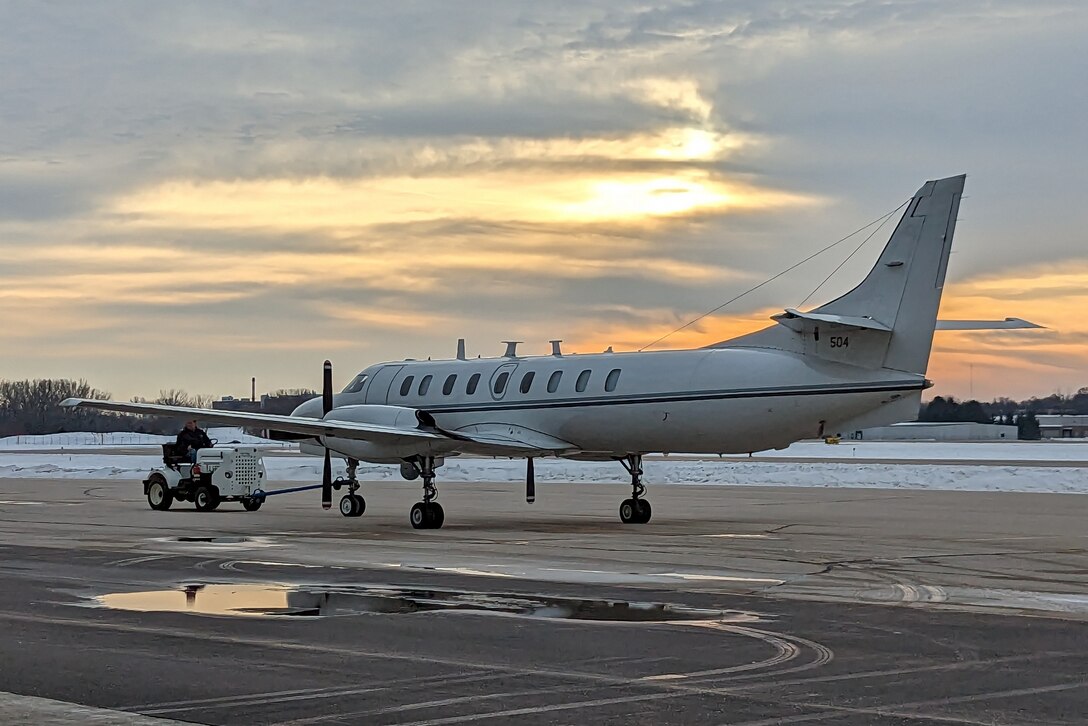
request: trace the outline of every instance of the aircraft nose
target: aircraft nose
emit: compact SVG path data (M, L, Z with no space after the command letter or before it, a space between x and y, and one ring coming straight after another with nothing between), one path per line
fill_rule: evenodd
M323 418L323 409L321 396L306 401L301 404L292 412L291 416L313 418Z

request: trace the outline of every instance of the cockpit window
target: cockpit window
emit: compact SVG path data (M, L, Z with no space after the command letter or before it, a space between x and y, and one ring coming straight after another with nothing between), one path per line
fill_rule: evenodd
M343 389L342 393L357 393L363 389L368 377L366 373L360 373Z

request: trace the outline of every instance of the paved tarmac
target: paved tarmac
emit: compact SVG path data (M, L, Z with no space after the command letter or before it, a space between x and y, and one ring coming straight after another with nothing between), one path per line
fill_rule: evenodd
M182 503L167 513L149 510L137 482L0 479L0 722L149 724L155 719L214 724L794 724L1084 724L1088 713L1088 498L1082 495L684 486L651 487L654 517L649 525L621 525L615 512L626 486L538 484L538 502L527 506L516 486L452 483L442 488L447 525L438 531L414 531L407 524L408 507L419 497L414 482L364 485L368 512L359 520L320 510L314 492L272 498L255 514L230 504L205 515Z

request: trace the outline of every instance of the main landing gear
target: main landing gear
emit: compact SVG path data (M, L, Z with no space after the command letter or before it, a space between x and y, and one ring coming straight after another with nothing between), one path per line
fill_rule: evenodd
M366 504L364 498L356 493L360 487L356 475L356 471L360 460L348 458L346 467L347 479L338 481L333 485L337 488L347 486L349 493L341 498L339 505L340 513L346 517L359 517L365 512Z
M440 504L434 500L439 496L434 482L435 478L435 461L433 456L418 456L409 462L416 468L423 481L423 500L413 505L410 511L410 521L413 528L418 529L437 529L442 526L444 519L444 513Z
M621 521L626 524L636 523L641 524L648 523L651 517L652 511L649 501L641 497L645 494L645 487L642 481L643 474L642 465L642 455L634 454L621 458L620 462L632 477L632 497L623 501L620 506L619 511Z

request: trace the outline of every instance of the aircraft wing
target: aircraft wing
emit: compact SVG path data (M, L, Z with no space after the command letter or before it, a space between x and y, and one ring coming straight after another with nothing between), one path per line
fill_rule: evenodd
M494 423L473 425L456 431L445 431L434 426L405 427L335 419L336 409L330 412L330 418L320 419L270 414L156 404L70 398L59 404L66 408L91 408L132 414L198 418L202 421L237 426L262 428L314 437L332 437L386 444L401 444L413 441L450 441L459 443L458 448L468 453L490 456L525 456L577 451L577 447L569 442L520 426Z
M155 404L69 398L60 403L65 408L90 408L134 414L198 418L202 421L239 426L258 427L317 437L325 436L388 443L407 439L426 440L447 440L451 438L438 431L421 428L394 427L363 422L343 421L332 419L315 419L281 415Z
M474 443L472 449L474 453L499 456L518 455L524 456L550 454L559 455L579 451L578 447L569 442L541 432L518 425L495 423L475 424L451 431L442 431L450 436Z

